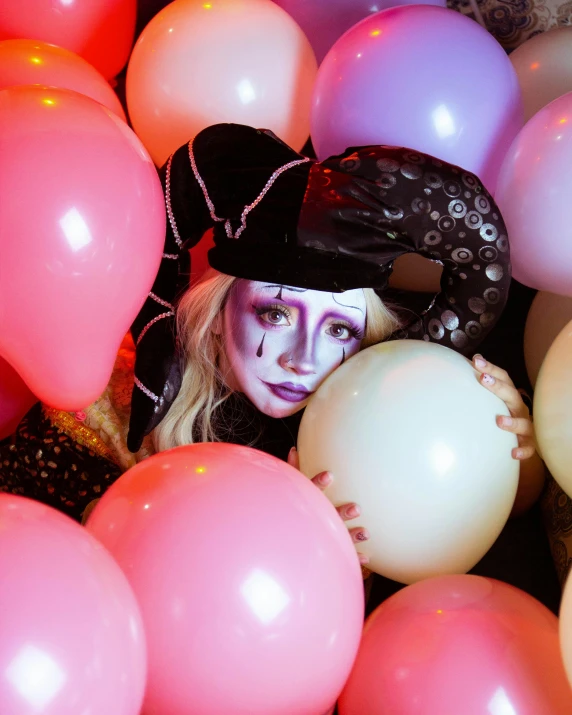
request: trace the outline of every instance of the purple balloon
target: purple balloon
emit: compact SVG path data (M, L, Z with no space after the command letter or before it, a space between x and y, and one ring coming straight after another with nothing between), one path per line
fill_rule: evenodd
M405 147L421 151L456 165L479 176L490 192L494 192L501 163L511 143L524 123L523 103L516 73L504 50L490 34L474 21L456 12L441 8L417 5L390 9L364 19L337 41L319 69L313 101L311 125L312 140L319 159L343 152L347 147L380 144Z
M276 4L283 8L300 26L308 38L314 50L318 63L321 63L327 53L336 41L355 24L370 15L392 7L415 4L432 5L446 7L446 0L273 0Z

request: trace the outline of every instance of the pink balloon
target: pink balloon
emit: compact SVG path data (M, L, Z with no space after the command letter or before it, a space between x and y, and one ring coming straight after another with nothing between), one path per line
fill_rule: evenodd
M314 93L311 126L313 144L320 159L343 152L348 147L373 144L400 146L422 151L456 165L478 176L493 193L503 156L523 124L523 106L516 73L504 50L492 36L477 23L457 12L437 7L415 5L390 9L367 18L348 31L333 47L319 69Z
M136 16L136 0L17 0L17 2L0 2L0 40L24 38L48 42L68 49L80 55L96 68L107 79L115 77L126 64L133 40Z
M124 120L126 119L124 111L117 96L105 78L86 61L71 51L41 41L16 39L0 41L0 89L21 85L39 84L73 90L90 97L103 104Z
M41 401L65 410L83 409L99 396L109 381L118 347L151 287L163 252L165 213L161 185L152 161L133 131L110 110L82 95L67 90L17 86L0 92L0 267L0 352L15 368Z
M0 440L12 434L16 429L20 421L37 400L18 374L7 362L0 357Z
M71 715L88 714L139 715L145 687L146 651L142 620L135 598L126 578L107 551L83 528L66 516L45 505L13 495L0 495L0 571L2 578L0 597L0 712L7 715Z
M572 93L568 93L550 103L529 120L513 143L505 157L500 175L496 197L508 229L511 245L511 257L514 278L527 286L561 295L572 296L572 243L570 239L570 222L567 214L572 188L572 176L570 172L572 157Z
M367 620L357 660L339 702L339 715L518 715L568 715L572 710L572 691L566 679L559 648L558 619L540 603L524 592L498 581L470 575L434 577L410 586L385 601Z
M346 527L324 495L298 471L269 455L244 447L219 443L185 446L154 456L128 471L108 490L91 515L86 527L108 547L128 577L141 605L149 646L149 676L144 712L174 715L219 715L223 713L247 713L251 715L324 715L335 701L347 677L357 651L363 623L363 585L358 560Z
M305 33L313 47L319 64L339 37L361 20L371 14L393 7L413 4L434 5L446 8L446 0L379 0L375 2L368 0L273 0L281 7L292 16Z

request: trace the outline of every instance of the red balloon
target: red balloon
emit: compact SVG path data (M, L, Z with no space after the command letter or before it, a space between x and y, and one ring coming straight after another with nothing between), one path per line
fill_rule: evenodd
M146 647L141 615L133 593L126 578L107 551L80 525L51 507L17 496L0 494L0 671L0 712L5 715L139 715L145 687L146 669Z
M198 244L190 250L191 260L191 274L190 279L191 285L196 284L210 268L208 260L208 251L214 246L213 233L212 229L209 229Z
M69 49L83 57L108 79L115 77L127 63L134 37L136 14L136 0L18 0L0 2L0 40L15 39L26 39L41 40Z
M162 255L166 222L162 186L152 161L133 131L111 111L88 97L68 90L36 87L14 87L0 92L0 355L7 359L41 401L64 410L81 410L98 398L108 384L119 346L153 284Z
M363 585L357 556L345 525L324 495L297 470L269 455L244 447L221 444L192 444L155 455L128 471L107 491L91 515L86 526L110 550L126 573L142 608L149 648L149 679L143 712L176 715L220 715L224 713L246 713L254 715L324 715L338 697L353 662L363 627Z
M565 674L559 647L558 620L547 608L526 593L499 581L470 575L433 577L407 587L384 602L367 620L357 660L339 702L339 715L569 715L572 711L572 693Z
M0 440L12 434L20 421L37 400L16 371L5 360L0 357Z
M90 97L103 104L116 113L121 118L125 120L125 114L118 97L103 76L91 65L78 55L68 50L55 45L35 40L5 40L0 43L0 89L22 85L44 85L73 90Z

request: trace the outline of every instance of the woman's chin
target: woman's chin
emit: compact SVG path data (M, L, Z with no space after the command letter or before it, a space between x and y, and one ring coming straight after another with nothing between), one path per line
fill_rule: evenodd
M306 407L308 400L305 400L301 402L293 403L282 400L271 401L273 402L266 402L259 404L253 401L254 405L260 412L269 417L277 419L282 419L290 416L298 412Z

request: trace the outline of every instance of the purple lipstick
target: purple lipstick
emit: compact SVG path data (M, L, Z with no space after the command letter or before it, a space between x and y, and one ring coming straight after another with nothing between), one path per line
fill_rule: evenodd
M273 384L265 382L264 383L272 393L281 399L293 403L301 402L309 398L309 396L314 393L304 388L300 385L288 382L277 384Z

